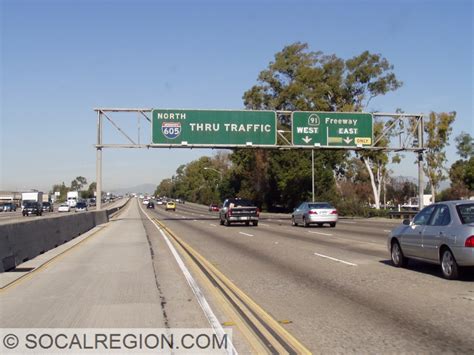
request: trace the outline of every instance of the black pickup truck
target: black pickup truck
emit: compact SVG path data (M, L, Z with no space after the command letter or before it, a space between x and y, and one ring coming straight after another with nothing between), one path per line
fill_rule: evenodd
M228 226L235 222L244 223L248 226L251 222L253 226L258 226L259 216L259 210L252 201L244 199L236 198L231 198L225 200L219 212L220 224Z

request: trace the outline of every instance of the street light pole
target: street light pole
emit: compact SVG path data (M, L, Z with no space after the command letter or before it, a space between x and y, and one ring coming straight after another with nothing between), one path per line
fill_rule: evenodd
M219 182L221 182L223 178L223 176L222 172L216 169L209 167L205 167L202 169L206 170L210 170L215 172L219 174ZM219 184L218 182L216 185L216 190L218 190Z

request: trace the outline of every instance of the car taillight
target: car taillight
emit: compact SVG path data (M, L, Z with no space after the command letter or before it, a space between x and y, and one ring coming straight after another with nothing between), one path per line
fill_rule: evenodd
M307 213L310 214L319 214L315 211L313 211L311 210Z
M232 214L232 209L229 209L228 211L228 215L231 216Z
M258 218L259 216L260 211L258 207L256 210L256 214Z
M474 235L473 235L469 237L468 237L465 242L465 247L473 247L474 249Z
M333 214L338 214L337 210L334 210L330 213Z

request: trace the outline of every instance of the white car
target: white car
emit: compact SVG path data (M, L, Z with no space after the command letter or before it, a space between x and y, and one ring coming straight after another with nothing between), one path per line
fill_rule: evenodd
M326 202L304 202L296 208L292 214L291 221L292 219L292 225L297 226L299 222L305 227L309 227L311 223L321 226L325 223L329 223L330 227L335 227L338 220L338 213L336 209L330 204Z
M148 205L148 204L150 200L146 199L144 199L143 202L144 205Z
M58 212L70 212L70 206L66 203L61 204L58 208Z

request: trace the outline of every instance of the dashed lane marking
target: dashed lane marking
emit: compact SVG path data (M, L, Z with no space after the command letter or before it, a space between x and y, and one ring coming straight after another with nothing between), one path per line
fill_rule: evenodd
M324 258L334 261L342 263L348 265L353 266L357 266L357 264L352 263L342 260L325 255L317 253L314 253L314 255Z
M244 233L245 232L240 232L238 233L244 235L252 237L255 235Z
M328 236L332 236L333 234L324 233L320 232L308 231L308 233L315 234L323 235Z

